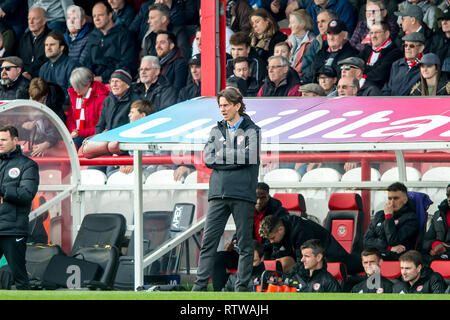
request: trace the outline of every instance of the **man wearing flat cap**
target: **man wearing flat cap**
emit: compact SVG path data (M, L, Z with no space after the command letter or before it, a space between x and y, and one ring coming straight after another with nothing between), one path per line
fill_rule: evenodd
M356 96L381 96L381 91L378 87L373 85L367 81L367 77L364 73L364 69L365 63L361 58L355 57L349 57L338 62L338 66L340 66L341 72L341 77L353 77L357 79L359 84L359 86Z
M95 128L96 134L119 127L120 126L129 123L128 113L129 114L131 104L135 101L141 99L138 93L130 89L132 82L132 77L128 70L124 69L117 69L112 73L110 81L110 94L105 98L99 119Z
M382 93L383 96L408 96L411 91L412 86L418 81L420 80L420 71L419 64L423 55L425 39L423 34L418 32L413 32L403 37L404 45L404 57L394 62L391 68L389 81L383 86Z
M190 58L188 62L191 77L190 78L187 85L180 90L178 98L178 102L188 100L197 97L201 95L201 54L199 53Z
M302 96L305 97L325 96L325 92L324 90L319 84L315 83L308 83L310 84L306 84L299 87L299 91L302 92Z
M28 90L30 82L29 80L22 76L23 68L23 62L21 58L14 56L10 56L4 58L0 60L1 63L0 98L2 100L29 99Z
M396 40L396 45L401 48L403 37L412 33L418 32L424 35L425 43L424 41L425 48L424 52L428 52L429 42L433 35L433 31L424 23L424 16L422 8L417 5L408 5L401 11L396 11L395 15L399 17L400 22L402 30L399 34Z
M327 30L327 41L318 52L309 69L303 77L302 79L304 83L310 83L314 81L314 77L319 69L324 65L333 68L338 76L340 75L339 69L337 62L348 57L358 55L358 51L351 46L347 39L349 34L346 26L343 21L334 19L329 22Z
M449 9L443 13L444 14L437 19L440 21L440 28L436 30L431 40L430 47L430 51L438 55L442 64L442 72L450 72L450 9Z

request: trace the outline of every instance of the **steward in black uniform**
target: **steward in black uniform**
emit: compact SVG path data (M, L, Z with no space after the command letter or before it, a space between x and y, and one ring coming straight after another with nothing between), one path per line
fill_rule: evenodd
M0 256L4 254L14 278L16 289L21 289L25 290L29 289L28 277L25 262L26 243L29 227L29 215L32 201L37 192L39 183L39 171L37 163L22 154L21 147L17 145L18 139L18 133L16 128L12 126L2 126L0 129Z

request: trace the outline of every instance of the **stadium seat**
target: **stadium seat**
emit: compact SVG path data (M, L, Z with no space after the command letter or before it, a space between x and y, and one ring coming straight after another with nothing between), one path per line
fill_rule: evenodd
M450 182L450 167L434 167L423 173L422 180L427 182L431 181L442 182ZM430 198L433 202L429 209L429 213L432 214L437 211L437 207L441 201L445 198L446 188L442 187L443 188L424 188L418 189L421 191L429 195Z
M363 243L363 223L364 219L363 204L360 194L355 193L333 193L330 197L328 204L329 208L329 211L324 223L324 227L328 230L347 252L359 254L361 252Z
M95 169L85 169L80 171L81 177L81 184L90 185L103 185L106 183L107 179L106 174L103 172L99 170Z
M275 193L280 192L291 192L292 190L284 188L285 189L271 187L273 184L292 183L292 182L297 183L301 180L301 176L296 170L285 168L280 169L275 169L268 172L264 175L263 181L268 184L271 188L271 192Z
M109 176L107 180L107 185L133 185L134 183L134 174L126 174L119 171L116 171Z
M302 195L298 193L275 193L272 197L281 201L283 207L288 210L291 215L303 216L305 217L307 216L306 211L306 206L305 201Z
M328 209L328 201L329 197L334 190L331 188L320 187L322 188L308 188L302 193L305 199L306 205L308 209L309 214L313 213L320 221L324 221L326 214L329 210ZM302 178L300 184L305 183L330 182L339 182L341 178L341 174L335 169L331 168L317 168L312 170L305 173Z
M338 262L327 262L327 270L341 285L341 287L343 283L348 280L348 276L346 267L344 263Z
M408 191L408 198L414 202L416 210L416 214L419 219L420 224L419 229L419 234L416 241L416 245L415 249L420 252L422 248L423 239L426 231L428 216L428 208L432 202L427 194L420 192L412 191Z
M175 195L174 190L161 189L163 190L144 190L144 210L160 210L171 211L173 207L177 200L174 195ZM180 185L183 183L180 181L175 181L173 177L174 170L168 169L159 170L149 175L146 180L144 185L147 186L161 185L163 186Z
M289 28L280 28L280 32L284 33L285 35L289 37L291 33L291 29Z
M354 168L346 172L342 175L341 182L358 182L362 181L361 178L361 169L359 166L358 168ZM379 181L381 176L380 172L376 169L375 168L371 168L371 180L369 181Z
M46 169L48 170L40 170L39 173L40 180L40 184L45 185L60 185L62 182L62 175L60 170Z
M388 279L393 280L399 278L401 275L400 262L398 261L383 261L380 268L381 274L384 277Z
M446 260L435 260L431 262L430 266L433 271L440 273L445 280L448 285L450 282L450 261Z

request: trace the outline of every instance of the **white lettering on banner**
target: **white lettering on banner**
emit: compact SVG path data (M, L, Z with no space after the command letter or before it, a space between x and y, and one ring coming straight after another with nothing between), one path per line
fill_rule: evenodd
M209 136L209 134L212 128L216 126L216 124L214 124L209 126L193 132L187 135L186 136L187 139L203 139L207 140Z
M391 120L388 118L383 118L386 116L394 112L392 111L381 111L366 117L341 128L328 133L322 136L323 138L336 139L343 139L357 136L354 134L349 134L351 131L367 125L371 123L376 123L385 122Z
M418 137L429 131L433 130L437 128L450 122L450 117L444 116L437 115L433 116L427 116L411 118L395 121L390 123L391 127L380 128L366 132L360 135L363 137L378 137L391 136L394 134L402 135L406 138ZM414 123L402 125L398 125L410 122L414 122L415 121L423 121L419 123ZM414 128L412 130L405 131L409 128ZM397 129L400 132L392 132ZM430 120L425 123L424 120Z
M319 111L314 111L310 113L295 119L291 121L281 125L273 129L267 131L262 133L263 139L265 139L274 136L276 136L300 126L306 123L310 122L319 118L331 112L328 110L317 110Z
M156 135L156 133L144 134L143 132L147 130L165 123L170 121L173 119L171 118L158 118L129 129L118 134L121 136L127 138L142 138L151 137Z
M174 217L172 221L172 227L178 229L179 229L180 225L181 216L183 212L183 208L181 205L180 207L176 206L175 208Z
M155 134L155 138L159 139L173 136L182 135L180 134L196 127L203 125L212 121L212 119L200 119L192 122L190 122L181 126L165 132L161 133Z

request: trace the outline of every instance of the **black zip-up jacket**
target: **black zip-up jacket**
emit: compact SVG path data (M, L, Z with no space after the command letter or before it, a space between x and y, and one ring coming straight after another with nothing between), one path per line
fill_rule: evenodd
M119 99L111 93L105 98L99 119L95 127L96 134L101 133L105 130L110 130L118 127L125 124L129 123L129 119L128 116L130 109L131 104L135 101L140 99L140 96L136 93L130 88L125 92L123 96Z
M380 275L380 281L378 289L377 287L368 289L368 277L367 277L362 281L354 286L351 290L352 293L379 293L377 294L386 293L392 293L393 285L393 283L389 280L385 278ZM372 285L376 287L376 284L369 280Z
M89 53L85 61L85 65L97 76L102 76L102 83L108 83L113 72L120 68L127 68L133 76L136 72L137 66L135 54L135 45L132 38L126 27L121 24L116 24L105 34L96 28L89 34L89 39L87 45Z
M20 75L19 76L12 84L8 85L0 85L0 99L3 100L27 99L29 99L29 95L28 91L30 82L31 81Z
M415 248L416 242L419 232L419 220L415 212L415 208L414 204L410 199L406 204L392 215L390 219L385 219L385 215L383 209L377 212L371 222L364 236L364 247L376 247L383 253L388 253L388 246L392 247L400 244L405 246L407 251ZM395 220L398 220L398 224L395 224Z
M34 78L39 76L39 72L40 68L48 59L45 54L45 39L48 34L50 30L46 25L44 30L41 34L37 36L35 41L33 34L29 31L25 32L20 39L17 51L17 55L22 58L24 65L23 72L27 72Z
M287 277L298 281L299 285L299 292L341 292L342 289L339 283L327 270L327 264L325 260L323 260L323 264L322 269L314 270L311 276L310 271L305 269L304 264L299 261L286 276Z
M28 216L30 212L32 201L37 192L39 183L39 170L36 162L23 155L20 147L18 144L15 150L9 153L0 155L0 196L3 200L0 204L0 236L27 236L29 228L29 220Z
M207 142L204 149L204 162L207 167L213 170L210 177L208 200L230 198L243 200L256 203L256 192L260 159L260 147L261 139L260 128L252 121L248 115L243 114L243 120L231 139L226 120L220 121L211 131Z
M443 242L450 245L450 232L448 232L448 228L446 214L450 210L447 199L445 199L439 204L438 209L434 214L429 227L424 237L423 246L423 253L428 254L432 248L432 244L436 241ZM450 249L447 247L447 255L450 255Z
M157 81L149 87L148 91L143 83L134 83L132 86L133 91L140 95L141 99L145 99L151 102L155 107L158 111L177 103L177 99L178 95L177 91L163 75L159 75Z
M435 272L430 268L425 266L422 266L421 274L419 279L411 286L409 283L402 280L393 286L393 293L409 293L424 294L428 293L437 294L444 293L447 286L444 279L439 273Z

